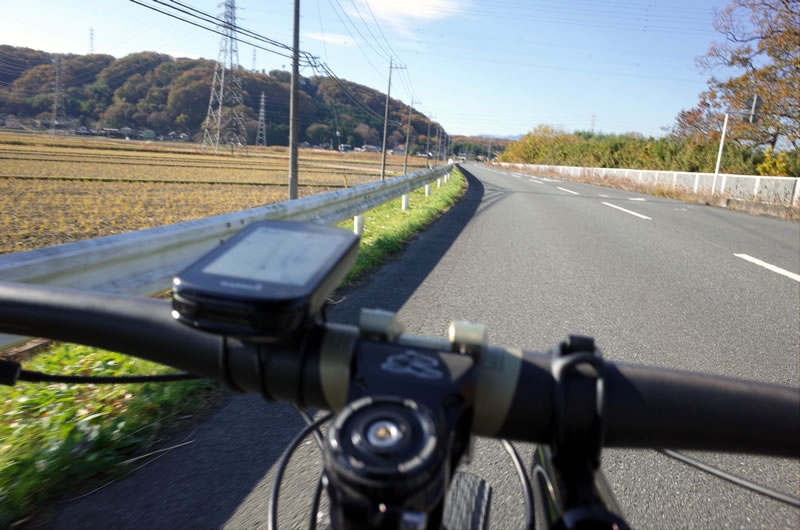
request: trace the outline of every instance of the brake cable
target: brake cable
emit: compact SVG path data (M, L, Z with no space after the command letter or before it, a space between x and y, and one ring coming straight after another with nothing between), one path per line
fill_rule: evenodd
M267 513L267 526L268 530L274 530L278 528L277 523L277 515L279 492L284 472L292 455L296 450L305 437L318 428L324 423L333 417L333 413L327 413L302 429L295 437L285 449L279 461L272 483L270 496Z
M157 382L172 382L186 380L199 379L197 375L186 373L176 373L152 375L130 376L81 376L50 374L35 371L23 370L18 362L6 360L0 360L0 385L13 386L19 381L38 383L44 382L51 383L92 384L123 384Z
M711 465L674 450L664 449L659 449L657 452L686 464L694 467L719 478L730 482L736 485L797 508L800 508L800 499L755 483L743 478L733 475Z

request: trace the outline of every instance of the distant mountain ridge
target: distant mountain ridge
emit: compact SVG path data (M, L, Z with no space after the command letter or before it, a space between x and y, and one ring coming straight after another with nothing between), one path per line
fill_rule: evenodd
M55 58L59 57L61 94L58 113L58 123L72 128L87 127L92 129L129 127L136 130L150 130L160 135L172 132L186 133L196 139L202 135L202 126L206 117L215 62L205 59L176 58L154 52L139 52L117 59L108 55L55 55L39 50L0 45L0 116L12 115L19 119L36 119L50 123L56 84ZM316 144L340 142L356 146L381 143L382 137L385 94L366 86L344 80L315 76L300 78L300 118L301 140ZM272 145L288 145L290 72L274 70L269 73L239 69L244 104L238 109L245 119L249 143L254 143L257 128L261 93L266 95L267 144ZM405 124L408 118L408 106L392 97L389 112L388 146L405 142ZM430 119L415 110L411 122L411 151L424 147ZM436 144L439 124L432 121L430 143Z

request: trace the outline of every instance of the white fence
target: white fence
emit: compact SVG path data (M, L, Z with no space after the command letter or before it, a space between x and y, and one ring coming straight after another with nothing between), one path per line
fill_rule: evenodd
M766 203L796 206L800 205L800 179L793 177L762 176L723 174L679 172L607 168L597 168L505 163L499 163L504 167L514 167L566 178L595 178L619 180L649 186L656 186L691 191L695 193L726 196L732 198Z

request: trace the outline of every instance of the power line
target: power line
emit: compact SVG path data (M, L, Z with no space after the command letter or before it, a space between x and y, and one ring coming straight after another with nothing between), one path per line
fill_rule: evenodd
M351 3L359 18L360 19L370 35L381 50L387 58L392 56L392 54L386 51L376 37L363 17L361 13L356 4L355 0L350 0Z
M316 64L329 78L333 80L358 107L383 122L384 117L365 105L355 96L352 93L339 77L334 73L326 63L320 63ZM402 123L392 120L388 122L394 125L402 126Z
M364 4L366 5L371 16L378 30L387 46L391 52L391 55L398 59L398 63L403 64L403 63L399 61L399 58L397 54L391 46L382 29L376 18L368 0L363 0Z
M216 29L208 27L179 16L146 4L138 0L129 0L131 2L144 7L181 21L197 27L217 34L225 37L226 34ZM291 55L285 54L237 37L233 37L235 41L287 58L291 58ZM251 35L251 38L272 44L272 40L262 36L255 37ZM240 31L236 25L229 29ZM158 0L152 0L159 3ZM284 47L287 45L283 45L279 47ZM202 18L194 15L197 18Z
M368 39L366 39L357 26L351 19L339 1L340 0L333 0L339 7L352 26L364 42L380 57L385 60L388 60L389 57L384 55L384 52L377 50L371 43Z
M171 0L169 1L194 13L190 13L180 10L180 11L205 21L213 23L220 26L234 30L238 33L244 34L263 42L268 43L291 52L293 47L283 43L242 27L233 22L225 20L188 5L178 0ZM151 0L157 3L171 7L160 0Z
M380 78L386 79L383 75L369 58L362 48L359 46L349 28L343 19L334 5L332 0L328 0L331 7L341 22L344 28L353 40L356 45L356 47L359 51L364 57L367 62L373 69ZM337 2L338 4L338 0L334 0Z

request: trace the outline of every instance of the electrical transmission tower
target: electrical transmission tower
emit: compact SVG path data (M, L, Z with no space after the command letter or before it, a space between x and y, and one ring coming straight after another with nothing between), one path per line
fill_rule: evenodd
M266 146L266 134L265 111L265 94L262 90L260 101L259 121L258 126L255 145L260 146Z
M219 32L223 34L221 39L218 60L215 68L208 108L203 134L203 149L211 147L218 153L220 144L229 145L232 152L237 151L247 152L246 133L243 117L236 107L244 104L239 73L240 68L236 35L236 0L224 0L222 6L224 6L223 23L218 26Z
M55 84L54 89L53 104L50 133L55 134L57 125L59 101L62 95L61 93L62 89L60 80L61 74L61 59L59 55L54 59L55 69Z

